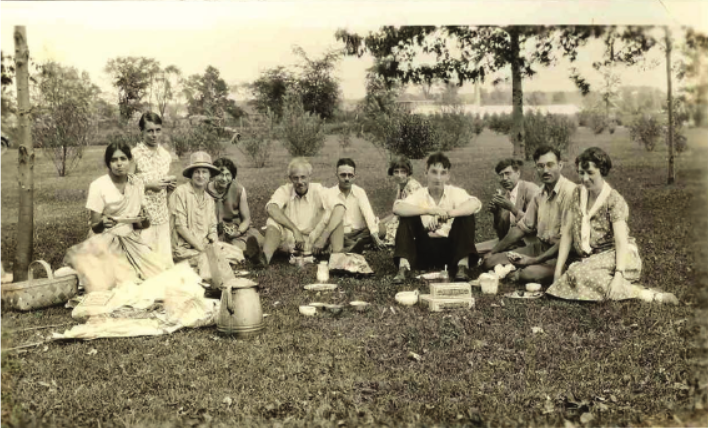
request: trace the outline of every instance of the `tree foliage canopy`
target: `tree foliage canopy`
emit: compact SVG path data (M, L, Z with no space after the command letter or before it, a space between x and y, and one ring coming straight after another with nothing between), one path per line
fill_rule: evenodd
M238 107L233 99L228 98L229 94L229 87L220 74L219 70L212 66L208 66L203 75L196 74L191 76L183 82L184 87L183 91L187 101L187 108L190 115L203 115L215 119L223 121L228 115L234 118L239 118L245 113Z
M282 118L286 94L291 91L299 95L305 111L315 114L326 120L333 117L340 99L340 86L338 80L333 76L334 69L341 56L341 51L331 51L318 58L311 58L300 46L295 46L292 51L301 59L301 63L296 66L297 72L281 66L264 71L259 78L250 85L251 92L254 98L252 103L258 111L264 114L270 110L278 118Z
M160 67L159 62L152 58L140 57L117 57L117 58L109 60L105 68L105 72L109 74L113 80L113 86L118 89L118 101L121 117L128 119L135 113L143 110L145 97L149 95L154 76L160 71Z

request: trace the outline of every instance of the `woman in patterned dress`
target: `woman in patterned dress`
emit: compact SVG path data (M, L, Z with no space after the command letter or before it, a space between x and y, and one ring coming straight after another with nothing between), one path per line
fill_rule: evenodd
M176 177L169 175L172 158L170 154L161 144L162 126L162 119L157 113L147 112L140 117L139 126L141 133L141 140L133 150L135 169L135 175L141 178L145 185L145 206L150 218L151 227L142 231L142 238L148 244L162 257L164 265L168 267L173 267L171 244L171 238L168 203L168 194L176 188Z
M636 284L641 272L642 264L635 241L630 237L627 223L629 212L627 204L623 197L604 180L612 166L610 157L601 149L593 146L579 155L575 162L582 184L574 191L570 209L564 220L557 264L553 283L546 292L551 295L563 299L588 301L619 300L638 298L647 301L677 304L677 299L673 294L646 288ZM563 270L572 246L581 260L570 265L564 274Z
M397 184L397 188L396 200L400 199L404 199L411 194L422 187L420 183L412 177L412 166L410 160L403 156L393 157L389 165L388 175L394 177ZM384 241L385 245L390 246L394 246L396 233L399 223L399 218L392 213L380 221L380 230L386 234Z
M86 206L90 213L90 232L87 240L70 248L63 261L80 273L81 281L89 292L109 289L126 280L137 282L146 279L163 271L166 267L160 258L144 240L139 232L151 226L144 205L144 182L137 176L129 173L133 158L130 147L125 143L112 143L105 149L104 160L109 173L93 181L89 188Z

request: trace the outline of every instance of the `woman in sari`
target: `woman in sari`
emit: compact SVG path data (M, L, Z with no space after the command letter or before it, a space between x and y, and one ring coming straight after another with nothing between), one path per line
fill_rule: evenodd
M106 149L104 159L109 173L91 182L85 207L90 211L90 232L87 240L70 248L65 257L65 263L73 267L80 275L87 291L104 290L112 288L125 280L135 281L144 280L163 271L165 267L160 258L142 239L138 231L149 227L150 223L144 208L144 183L139 177L128 173L131 166L132 156L130 147L125 143L112 143Z
M412 166L410 160L402 156L397 156L392 159L389 165L388 175L393 177L396 183L396 200L403 199L422 187L420 183L412 177ZM385 245L390 246L394 246L397 229L399 224L399 217L391 213L380 222L380 230L386 233L384 241Z
M219 169L213 166L209 154L202 152L194 152L190 158L190 165L183 170L183 176L189 179L189 182L179 185L172 194L170 198L172 230L172 243L173 255L175 262L186 260L194 267L203 279L208 280L212 278L208 257L206 251L208 245L218 243L219 269L227 269L225 262L237 263L244 260L243 253L239 248L229 244L218 242L216 209L214 199L205 191L210 179L220 173Z
M630 237L627 224L629 210L625 199L604 180L612 166L610 157L601 149L593 147L586 150L577 157L575 162L582 183L574 191L571 206L564 220L554 281L546 293L562 299L589 301L621 300L638 298L647 301L677 304L677 299L673 294L646 288L636 284L641 272L642 264L635 241ZM572 247L581 260L570 265L564 274L563 269Z

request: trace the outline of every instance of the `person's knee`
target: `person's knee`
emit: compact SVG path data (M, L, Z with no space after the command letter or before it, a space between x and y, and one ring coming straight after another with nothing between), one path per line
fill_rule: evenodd
M539 269L532 266L523 269L519 271L518 276L518 281L525 283L536 283L547 284L551 282L553 278L552 272L549 276L549 272L543 269Z
M500 254L496 254L489 257L483 259L483 263L482 265L483 269L488 270L494 269L497 264L504 264L505 258L508 265L508 260L503 252Z

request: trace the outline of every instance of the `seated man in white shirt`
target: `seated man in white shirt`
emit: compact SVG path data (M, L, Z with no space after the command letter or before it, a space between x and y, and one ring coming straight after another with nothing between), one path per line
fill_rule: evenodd
M265 241L262 250L247 248L247 254L256 254L250 259L258 266L264 267L269 264L276 249L288 253L300 252L306 254L311 253L320 254L328 245L332 234L338 229L339 234L343 233L342 220L345 208L343 203L337 201L327 202L326 188L318 183L310 183L312 165L305 158L295 158L289 164L288 173L291 183L279 187L266 205L269 218L266 225ZM332 207L331 214L324 218L328 207ZM332 248L336 252L342 248Z
M333 248L342 248L342 252L349 253L361 253L368 245L373 244L377 249L384 246L378 223L364 189L354 184L356 177L356 164L351 158L341 158L336 165L336 173L338 181L338 185L328 189L328 201L341 201L345 207L345 211L343 219L343 234L334 233L331 238Z
M475 214L480 211L482 204L478 199L470 195L463 189L449 185L451 164L449 159L442 153L434 153L427 159L426 168L427 187L423 187L404 199L395 202L393 212L401 218L396 236L394 261L400 268L393 280L393 284L400 284L409 279L411 267L422 268L447 265L452 270L456 270L455 281L469 281L469 262L477 262L478 256L475 244Z

